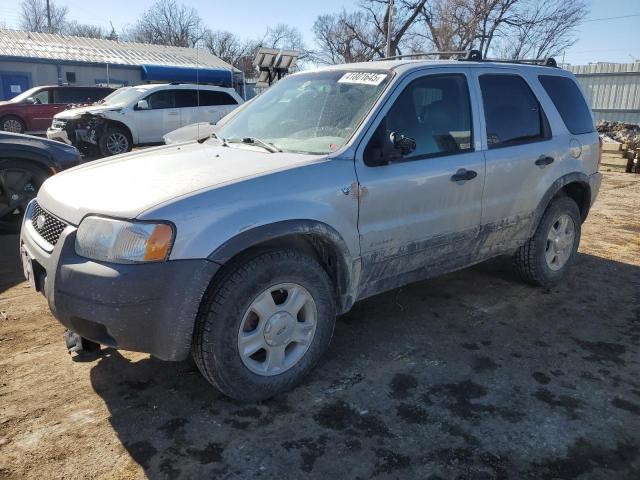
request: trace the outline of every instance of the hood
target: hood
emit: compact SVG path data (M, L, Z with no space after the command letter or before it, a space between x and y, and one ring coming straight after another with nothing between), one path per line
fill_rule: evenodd
M85 113L96 114L103 112L112 111L119 111L122 107L110 105L93 105L91 106L82 107L76 108L72 108L61 112L55 115L54 118L59 119L63 119L67 120L72 119L79 117Z
M323 156L289 153L267 153L255 147L223 147L218 142L194 143L159 147L88 163L51 177L44 184L38 194L38 201L43 207L71 224L77 225L86 214L94 213L123 218L134 218L155 205L201 190L212 188L277 171L311 163L325 157Z

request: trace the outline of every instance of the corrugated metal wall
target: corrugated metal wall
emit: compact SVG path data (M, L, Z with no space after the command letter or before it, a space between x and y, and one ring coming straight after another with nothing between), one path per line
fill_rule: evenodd
M640 61L629 64L600 63L582 66L572 66L567 69L575 74L587 96L593 111L596 122L603 120L613 120L640 124Z

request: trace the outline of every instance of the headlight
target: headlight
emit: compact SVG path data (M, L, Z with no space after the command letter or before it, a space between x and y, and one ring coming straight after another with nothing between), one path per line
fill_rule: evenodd
M83 257L96 260L115 263L128 263L159 262L167 260L173 243L174 235L174 228L168 223L150 223L126 221L94 216L88 216L81 222L76 235L75 249L77 254Z

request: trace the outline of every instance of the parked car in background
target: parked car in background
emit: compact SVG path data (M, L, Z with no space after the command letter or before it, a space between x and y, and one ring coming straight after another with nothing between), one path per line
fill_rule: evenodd
M38 137L6 132L0 132L0 231L18 231L27 205L36 195L43 182L49 177L63 170L76 166L80 163L80 153L74 147Z
M56 115L47 133L48 138L59 140L76 145L82 150L93 146L98 148L103 156L108 156L128 152L135 146L159 144L163 142L163 135L183 126L199 122L216 122L244 102L234 89L214 86L183 84L148 84L132 87L123 87L107 97L98 105L68 110Z
M20 238L27 276L48 298L56 318L79 337L118 348L146 352L165 360L182 360L191 354L205 378L227 395L246 402L265 399L294 387L317 363L332 339L336 315L348 312L357 301L412 282L460 269L499 255L511 255L525 281L547 288L564 280L576 258L582 227L601 185L599 137L582 91L571 73L556 67L485 61L474 51L471 61L424 61L398 60L339 65L288 76L218 124L215 135L205 141L169 145L73 169L49 180L28 208ZM54 235L37 229L39 214L57 219L59 231ZM579 277L562 289L580 288Z
M0 130L16 133L44 134L51 123L54 115L74 105L87 105L102 99L115 90L111 88L94 86L39 86L28 90L7 101L0 102Z

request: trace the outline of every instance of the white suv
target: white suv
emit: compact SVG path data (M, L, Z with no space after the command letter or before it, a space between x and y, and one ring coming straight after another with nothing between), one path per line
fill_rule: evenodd
M199 122L208 122L215 123L244 101L233 88L187 84L149 84L132 87L122 87L97 104L92 106L67 110L56 115L47 133L48 138L70 143L85 151L98 147L103 156L108 156L128 152L134 146L161 143L163 135L183 126Z

